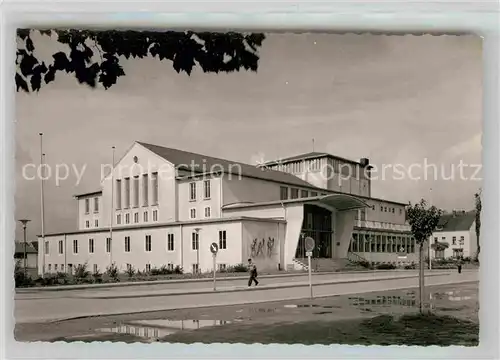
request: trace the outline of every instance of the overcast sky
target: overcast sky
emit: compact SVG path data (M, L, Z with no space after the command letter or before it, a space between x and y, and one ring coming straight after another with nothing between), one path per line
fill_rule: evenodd
M191 77L176 73L169 63L150 59L122 61L126 74L109 90L94 90L78 84L74 78L59 73L54 83L44 86L38 94L17 93L16 140L16 218L27 217L31 219L29 236L40 234L40 203L39 182L22 179L21 167L27 163L39 163L39 131L44 133L44 148L49 166L65 163L80 170L87 165L81 183L78 187L74 172L57 187L54 178L46 182L46 233L77 229L76 204L72 194L99 189L101 164L111 163L111 145L116 146L118 158L137 140L252 164L261 157L270 160L311 151L314 137L316 150L356 160L366 156L377 167L400 164L416 178L424 173L412 164L432 163L444 168L446 177L450 177L452 165L481 163L482 93L482 43L480 38L471 36L404 36L281 34L268 36L260 52L259 71L224 75L206 74L196 70ZM481 185L480 181L435 179L431 169L428 180L394 179L394 173L388 169L385 180L373 181L372 195L401 202L414 201L424 197L443 209L473 208L473 194ZM49 58L57 46L46 38L36 40L35 45L41 57ZM469 167L463 171L466 177L471 178L475 170Z

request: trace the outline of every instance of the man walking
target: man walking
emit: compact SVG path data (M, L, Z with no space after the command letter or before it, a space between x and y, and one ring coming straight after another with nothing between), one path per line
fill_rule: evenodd
M248 286L251 287L252 283L255 282L255 286L257 286L259 282L257 280L257 269L256 265L252 262L252 259L248 259L248 266L250 274L250 277L248 282Z

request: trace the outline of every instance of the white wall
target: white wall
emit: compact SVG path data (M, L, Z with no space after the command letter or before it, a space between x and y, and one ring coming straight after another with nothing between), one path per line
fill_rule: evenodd
M229 208L223 210L222 217L228 217L241 216L263 218L285 218L286 214L285 208L280 204L274 204L272 205L255 206L250 207L236 208L233 209Z
M463 257L474 257L477 252L477 245L475 231L475 222L469 231L439 232L435 232L432 236L431 240L432 244L437 236L439 242L447 242L450 246L444 250L444 257L446 258L453 257L453 249L458 249L463 248ZM464 243L461 247L460 242L461 235L464 237ZM431 249L431 258L435 258L435 251ZM453 245L453 237L456 237L456 243L457 244Z
M331 215L335 217L335 225L334 230L335 232L333 248L333 258L346 258L348 252L349 246L352 236L355 220L356 210L352 210L350 211L336 211Z
M283 268L287 269L289 265L293 265L293 260L295 257L297 247L301 232L304 215L303 204L292 204L286 206L286 220L287 222L285 239L284 256L284 261Z
M101 228L104 227L102 221L102 215L103 211L102 206L102 194L97 194L99 195L85 196L81 197L77 199L78 213L78 229L81 230L92 229L96 228L95 224L95 220L98 220L98 224L97 228ZM99 208L97 212L94 211L94 204L95 198L99 198ZM85 210L86 206L85 205L86 199L89 199L89 211L87 214ZM86 227L86 221L89 221L89 228Z
M276 222L250 221L243 221L243 235L242 257L245 263L250 257L259 270L277 270L281 259L281 254L282 244L285 240L285 233L283 228L280 223Z
M179 221L184 221L193 220L190 216L191 209L195 209L196 216L196 220L205 219L205 208L210 207L210 218L217 218L221 217L221 179L216 177L208 177L199 180L187 179L178 181L177 187L178 205L178 217ZM190 183L196 183L196 200L190 200ZM204 187L204 183L206 180L210 181L210 198L205 198Z

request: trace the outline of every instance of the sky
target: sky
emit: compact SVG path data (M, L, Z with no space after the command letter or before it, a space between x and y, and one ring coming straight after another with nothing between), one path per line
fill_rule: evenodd
M355 160L366 156L376 168L377 179L372 181L372 196L402 202L415 202L422 198L443 209L473 209L473 194L481 187L479 167L481 162L482 106L482 39L474 36L403 36L339 34L268 34L261 49L258 72L243 72L227 74L208 74L196 69L191 76L176 73L170 63L153 59L121 60L126 74L109 90L87 88L68 75L58 74L54 83L43 86L39 93L16 93L16 219L27 218L32 220L28 227L28 237L33 240L40 231L40 182L25 178L22 171L24 164L40 164L39 132L43 132L46 161L52 169L52 177L45 182L45 233L77 230L75 194L99 189L101 164L111 164L111 147L116 146L116 157L120 158L136 140L252 164L259 160L271 160L308 152L315 150ZM37 38L35 44L38 57L47 59L62 46L49 38ZM66 164L72 169L67 179L56 183L54 172L57 164ZM437 174L430 167L425 176L424 164L436 165ZM22 233L19 225L15 237L21 241ZM74 170L83 175L79 184ZM406 176L392 170L396 165ZM459 164L465 164L460 176ZM35 173L31 170L26 173L30 177Z

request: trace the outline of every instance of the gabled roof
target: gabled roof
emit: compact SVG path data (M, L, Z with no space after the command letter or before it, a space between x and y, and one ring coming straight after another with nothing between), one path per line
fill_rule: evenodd
M20 253L24 253L24 242L17 242L16 240L15 245L15 252L16 254ZM26 253L28 254L32 253L36 255L37 251L30 243L26 243Z
M289 173L261 168L244 163L226 160L190 152L141 142L136 142L171 163L178 168L195 172L196 173L205 173L211 169L215 171L222 171L228 174L239 175L240 171L242 176L254 178L291 185L316 189L323 192L324 189L319 188Z
M360 164L359 162L352 160L333 155L328 153L320 152L310 152L293 156L277 160L270 161L265 163L265 165L271 165L279 163L283 164L289 162L305 160L326 157L339 160L350 163L355 164Z
M436 232L444 232L465 231L469 231L475 220L475 215L476 217L475 211L470 211L463 214L460 213L456 214L446 214L442 215L439 222L437 227Z

